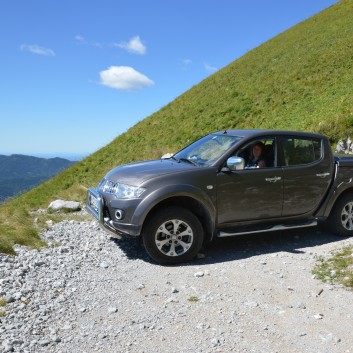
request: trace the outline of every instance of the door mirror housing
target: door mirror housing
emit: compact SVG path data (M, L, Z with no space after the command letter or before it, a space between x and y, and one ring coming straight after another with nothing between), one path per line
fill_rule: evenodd
M229 157L227 161L227 167L228 167L230 171L243 170L245 167L245 162L244 158L236 156L231 156L233 157Z

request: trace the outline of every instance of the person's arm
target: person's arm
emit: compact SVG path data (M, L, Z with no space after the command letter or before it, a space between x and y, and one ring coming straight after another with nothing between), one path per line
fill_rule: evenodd
M261 168L266 167L266 162L264 160L260 160L257 165L258 168Z

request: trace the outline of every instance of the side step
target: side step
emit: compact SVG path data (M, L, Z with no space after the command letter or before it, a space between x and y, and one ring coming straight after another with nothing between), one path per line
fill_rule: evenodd
M240 235L251 234L269 232L274 231L285 230L308 227L317 226L318 223L315 219L314 221L302 224L290 225L276 225L270 228L263 229L257 230L251 230L235 232L228 233L228 232L221 231L218 233L218 237L224 237Z

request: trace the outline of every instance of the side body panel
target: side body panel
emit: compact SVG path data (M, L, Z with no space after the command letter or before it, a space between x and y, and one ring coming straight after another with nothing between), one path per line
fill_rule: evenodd
M244 170L228 173L219 173L218 178L217 208L218 210L218 224L221 226L228 225L240 221L247 221L274 218L280 217L282 212L283 187L282 178L282 172L281 168L265 168L261 169L254 169ZM279 178L278 182L270 182L275 178Z
M284 168L284 180L283 211L282 216L290 216L304 214L310 212L314 212L319 206L327 192L331 183L331 179L333 175L331 168L324 169L319 162L318 166L304 167L299 166L288 169ZM317 175L324 174L323 170L328 174L323 177Z

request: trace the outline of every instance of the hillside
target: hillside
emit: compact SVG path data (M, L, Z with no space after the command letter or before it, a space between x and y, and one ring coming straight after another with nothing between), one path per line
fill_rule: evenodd
M8 198L19 194L41 184L42 183L75 163L71 161L61 158L41 158L24 155L15 154L8 156L0 155L0 203Z
M50 201L57 197L83 200L86 187L97 184L104 174L114 166L136 160L156 158L167 152L174 152L194 139L211 131L227 128L264 128L291 129L324 133L330 138L332 144L349 135L353 136L353 43L353 0L343 0L332 7L284 32L238 59L192 88L158 111L131 128L108 145L48 182L5 205L0 210L0 234L8 234L6 249L14 241L25 241L13 238L15 233L13 223L5 223L5 219L17 216L19 206L24 207L24 215L29 210L47 206ZM32 224L28 217L28 225Z

